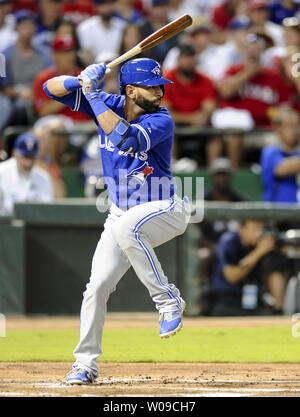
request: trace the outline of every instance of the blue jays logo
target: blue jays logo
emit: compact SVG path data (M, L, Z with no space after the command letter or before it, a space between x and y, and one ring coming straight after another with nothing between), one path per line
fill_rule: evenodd
M161 77L162 76L162 72L159 66L156 67L150 71L153 73L158 77Z
M133 179L138 182L141 186L145 184L146 181L148 176L152 174L154 170L154 168L149 166L148 162L145 162L144 164L136 168L126 175L126 178L130 180Z

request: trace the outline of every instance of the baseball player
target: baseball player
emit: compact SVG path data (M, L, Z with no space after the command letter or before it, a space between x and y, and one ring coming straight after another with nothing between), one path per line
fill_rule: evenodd
M142 58L130 60L122 66L119 75L119 86L121 95L110 95L98 89L98 83L105 76L106 64L94 64L89 66L77 77L61 76L50 79L44 85L44 89L48 96L69 106L75 111L80 111L90 115L99 128L99 137L104 174L111 202L110 212L104 225L104 229L93 256L90 280L84 293L81 311L80 340L73 353L76 359L71 371L66 380L67 384L88 384L94 382L99 372L97 358L102 354L101 343L108 298L131 265L138 277L148 290L159 314L160 326L159 334L161 338L173 335L180 330L185 303L176 287L169 283L157 258L153 248L166 242L185 231L190 217L190 205L186 199L180 199L175 193L176 185L170 171L171 150L173 141L174 123L166 108L160 106L166 86L170 81L164 78L159 64L155 60Z

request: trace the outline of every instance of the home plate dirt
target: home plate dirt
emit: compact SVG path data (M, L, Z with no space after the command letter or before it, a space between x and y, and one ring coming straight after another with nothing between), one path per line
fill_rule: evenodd
M300 364L261 364L246 363L242 364L222 363L101 363L101 372L95 384L88 386L67 386L64 381L67 373L71 367L71 363L64 362L36 363L25 362L19 363L0 362L0 397L126 397L241 397L267 397L300 396ZM6 326L10 329L39 327L59 328L60 324L65 328L68 322L67 328L78 327L78 318L52 318L46 319L8 318ZM254 325L254 319L256 326L277 325L290 325L290 319L284 318L255 318L243 320L243 325ZM201 319L201 326L213 326L220 325L220 319ZM120 318L118 314L108 316L107 327L113 327L117 322L120 326ZM153 316L140 317L136 325L147 326L147 322L153 324ZM221 326L232 326L241 324L239 319L223 319ZM186 318L184 326L195 325L195 320ZM121 317L125 324L126 316Z

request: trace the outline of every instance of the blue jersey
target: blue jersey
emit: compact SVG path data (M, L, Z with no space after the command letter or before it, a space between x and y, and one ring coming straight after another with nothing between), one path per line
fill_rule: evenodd
M146 150L135 154L121 151L111 144L107 136L99 124L95 115L80 88L63 97L50 97L69 106L72 110L82 112L91 116L99 128L99 137L103 170L110 198L112 202L121 208L129 208L146 202L166 199L173 196L176 188L176 183L170 171L171 154L174 132L174 123L166 107L160 107L156 113L144 114L130 123L138 128L144 135L148 145ZM125 100L125 96L116 95L99 92L100 97L106 105L120 117L126 119L122 109Z
M300 197L297 174L284 177L276 177L275 172L276 166L285 160L287 157L300 156L300 152L296 151L289 153L287 153L278 146L272 145L264 148L261 155L262 180L263 184L263 201L282 203L297 203L300 201Z

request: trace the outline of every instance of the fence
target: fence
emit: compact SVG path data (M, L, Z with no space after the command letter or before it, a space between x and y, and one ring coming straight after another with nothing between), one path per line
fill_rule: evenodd
M96 210L95 201L83 199L68 199L50 204L26 203L16 205L14 217L0 218L0 312L4 314L79 314L82 294L89 277L91 258L102 230L106 215ZM197 224L190 224L183 236L178 237L156 249L157 254L170 281L178 286L187 302L189 314L197 314L199 301L200 260L197 254L199 243L199 228ZM300 207L259 203L205 203L205 220L254 218L266 221L285 221L290 223L292 228L295 222L300 222ZM108 311L155 311L154 307L146 289L140 282L131 269L120 281L117 291L111 295L108 305Z

